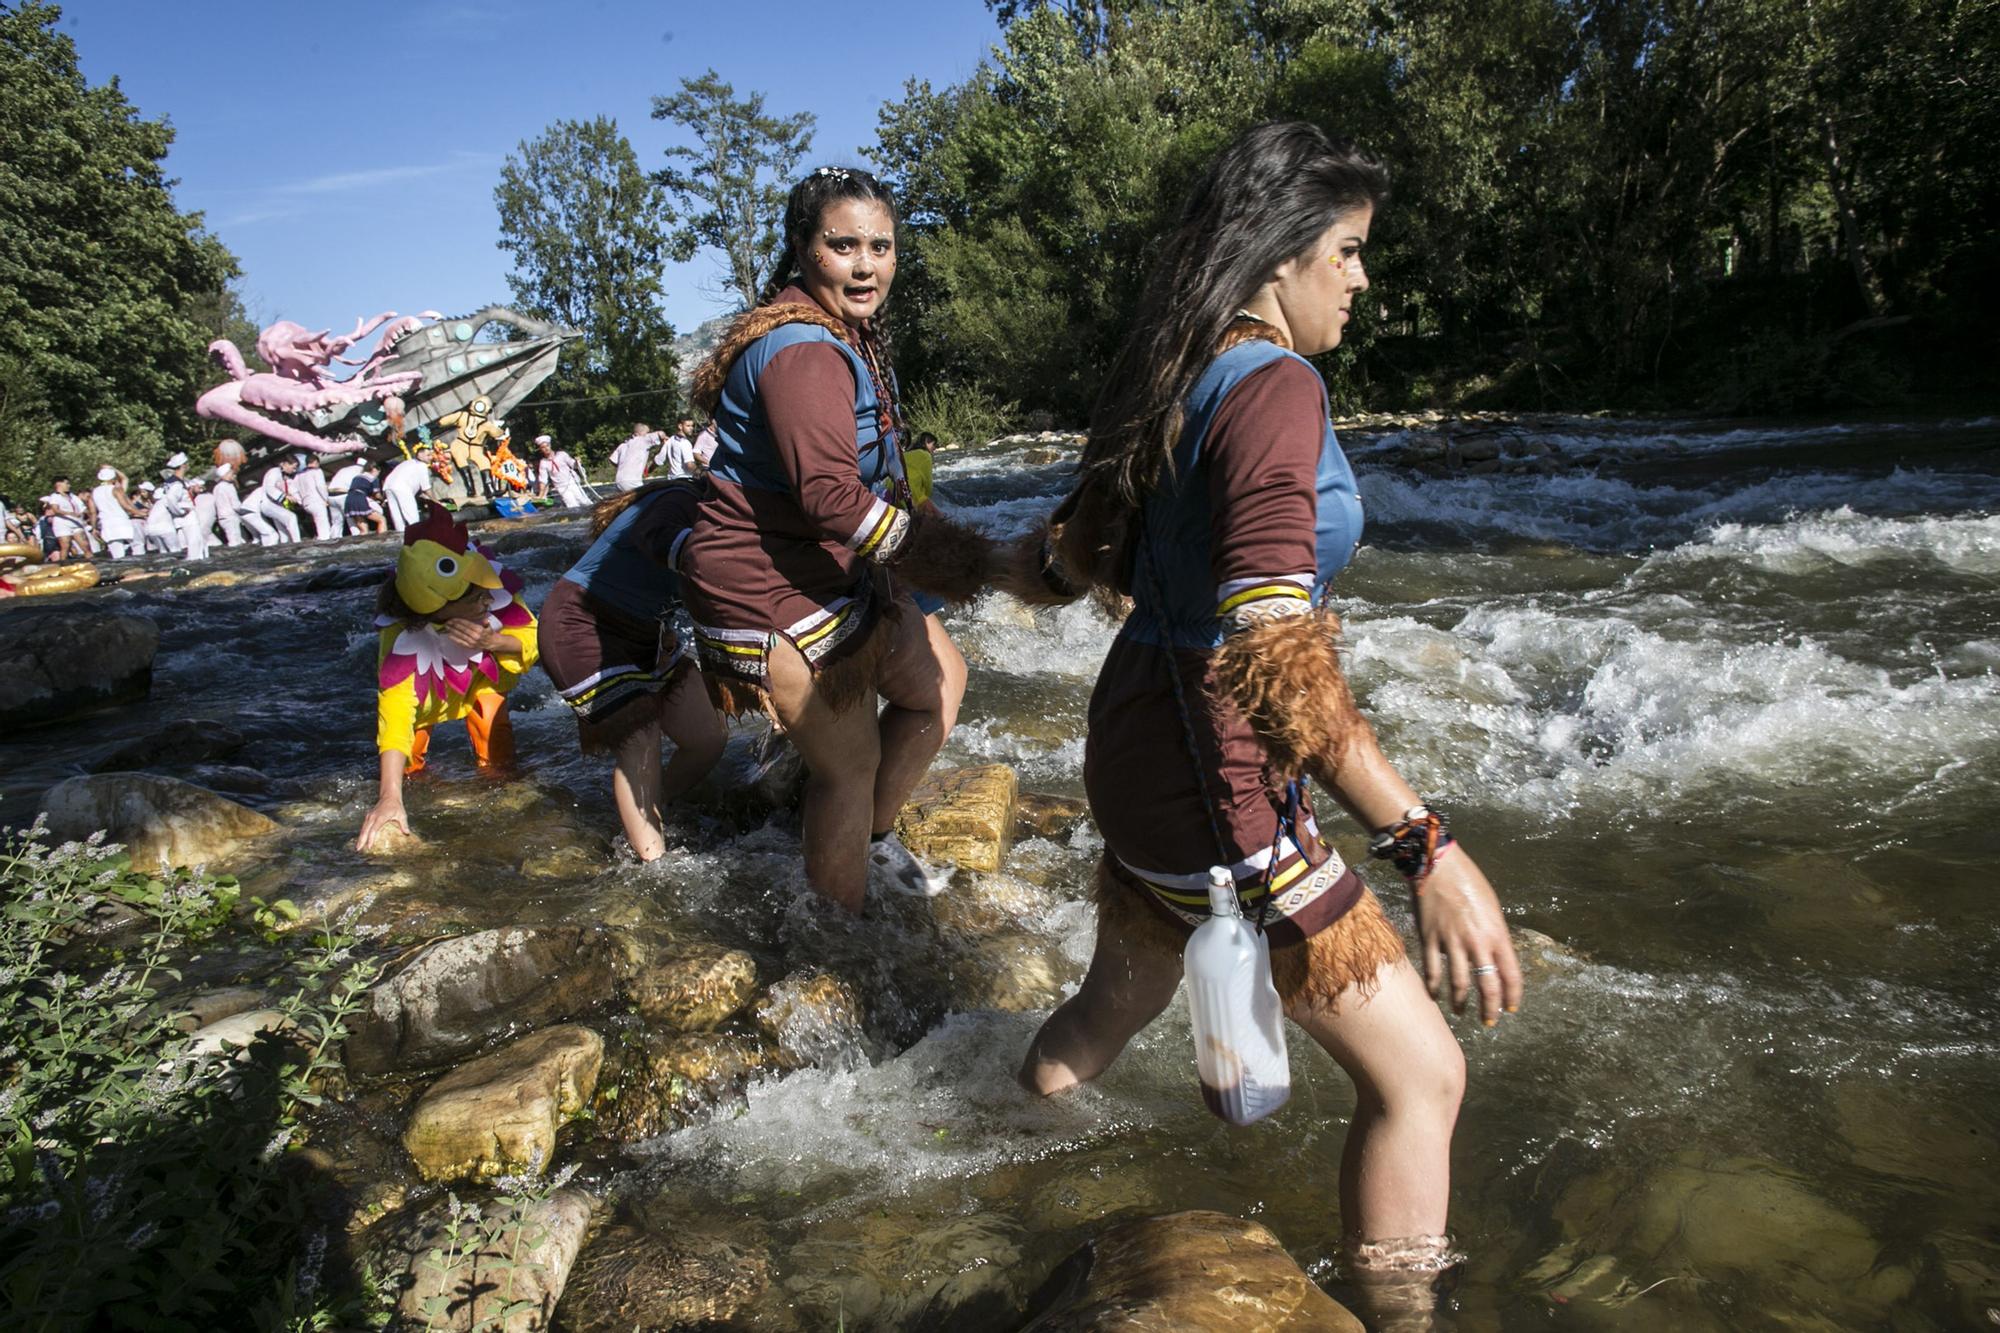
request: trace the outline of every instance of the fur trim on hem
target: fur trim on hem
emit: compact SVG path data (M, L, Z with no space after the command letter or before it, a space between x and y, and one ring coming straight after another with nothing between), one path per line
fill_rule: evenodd
M691 400L704 413L713 417L728 374L743 351L759 338L786 324L802 322L815 324L828 330L845 342L851 340L847 326L815 306L784 302L758 306L739 315L725 332L721 340L696 369L691 385Z
M853 648L814 671L814 688L828 708L839 714L875 695L882 664L893 642L893 631L900 623L902 611L898 603L879 597L873 607L874 620ZM784 729L767 686L718 672L702 673L712 703L729 718L758 713L767 718L778 731Z
M1299 1005L1337 1013L1342 998L1350 995L1364 1002L1378 990L1385 969L1408 957L1403 939L1388 920L1378 899L1366 887L1352 908L1327 927L1303 941L1271 950L1273 982L1287 1010ZM1091 892L1099 914L1099 932L1115 929L1129 947L1180 957L1192 929L1156 902L1147 891L1126 879L1107 857L1099 861Z
M983 533L944 514L928 502L915 514L916 526L910 538L891 564L897 580L919 591L938 596L953 604L974 600L993 578L996 559L995 543Z
M1327 610L1260 622L1226 639L1212 657L1213 688L1238 708L1267 748L1273 773L1282 781L1310 772L1324 779L1337 771L1350 743L1368 727L1356 706L1340 663L1340 620Z

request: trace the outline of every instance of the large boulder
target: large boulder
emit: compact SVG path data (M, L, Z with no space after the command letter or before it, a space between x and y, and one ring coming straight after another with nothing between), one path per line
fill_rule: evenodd
M1021 1333L1185 1333L1362 1333L1363 1324L1315 1285L1264 1226L1214 1212L1188 1211L1126 1223L1095 1237L1063 1262L1031 1300L1030 1310L1038 1313Z
M553 1158L556 1134L563 1123L583 1110L594 1095L604 1052L603 1038L590 1029L575 1025L560 1025L539 1031L454 1069L424 1093L413 1112L402 1140L422 1178L443 1182L484 1178L545 1168Z
M476 1209L453 1195L430 1204L415 1216L383 1223L388 1235L374 1250L370 1267L399 1290L395 1310L398 1327L489 1333L527 1333L552 1327L554 1313L589 1228L593 1205L580 1189L564 1188L546 1199L496 1200Z
M429 946L399 970L377 982L366 995L362 1011L350 1020L345 1050L348 1069L361 1076L438 1065L477 1049L493 1037L581 1016L610 1001L616 993L615 943L608 932L580 927L495 929L451 938Z
M8 732L66 721L96 710L145 698L150 691L153 663L160 635L154 621L138 615L84 613L72 609L53 614L9 613L6 635L0 637L0 731Z
M1015 825L1018 779L1011 766L998 764L936 771L921 782L897 817L896 830L906 846L920 858L976 871L997 872L1011 847Z
M194 866L228 861L248 842L279 832L280 826L266 816L199 786L168 777L123 771L68 779L47 791L43 802L51 834L60 839L82 839L102 829L110 840L124 845L136 866Z
M634 1329L661 1330L714 1327L729 1323L769 1286L769 1255L721 1237L684 1233L662 1235L615 1223L597 1232L573 1270L558 1314L566 1333L627 1333Z

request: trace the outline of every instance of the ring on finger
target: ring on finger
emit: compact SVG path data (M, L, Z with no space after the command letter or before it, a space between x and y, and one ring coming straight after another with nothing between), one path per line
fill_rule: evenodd
M1496 974L1498 971L1497 965L1491 964L1484 964L1473 968L1470 973L1475 977L1480 976Z

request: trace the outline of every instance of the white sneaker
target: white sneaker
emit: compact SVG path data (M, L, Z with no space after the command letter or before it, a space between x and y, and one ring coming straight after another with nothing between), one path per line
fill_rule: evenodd
M905 847L896 834L891 833L870 843L869 858L871 876L896 891L915 896L934 897L944 892L950 883L951 869L935 870L928 866Z

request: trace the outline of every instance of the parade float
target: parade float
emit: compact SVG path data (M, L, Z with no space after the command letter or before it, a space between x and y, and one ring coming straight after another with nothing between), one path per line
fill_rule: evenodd
M313 332L287 319L273 323L261 332L254 351L268 369L257 370L237 345L223 338L210 343L208 353L230 377L202 394L194 407L198 415L253 433L271 449L295 449L327 454L366 453L384 459L399 456L402 438L436 426L457 430L473 416L497 421L522 402L553 372L562 347L581 333L494 304L463 316L445 317L432 310L405 317L391 311L357 321L351 333L335 336L330 328ZM362 358L347 355L377 333L375 349ZM218 462L237 451L227 444L218 450ZM257 450L257 440L245 440L236 449ZM353 367L343 378L336 369Z

